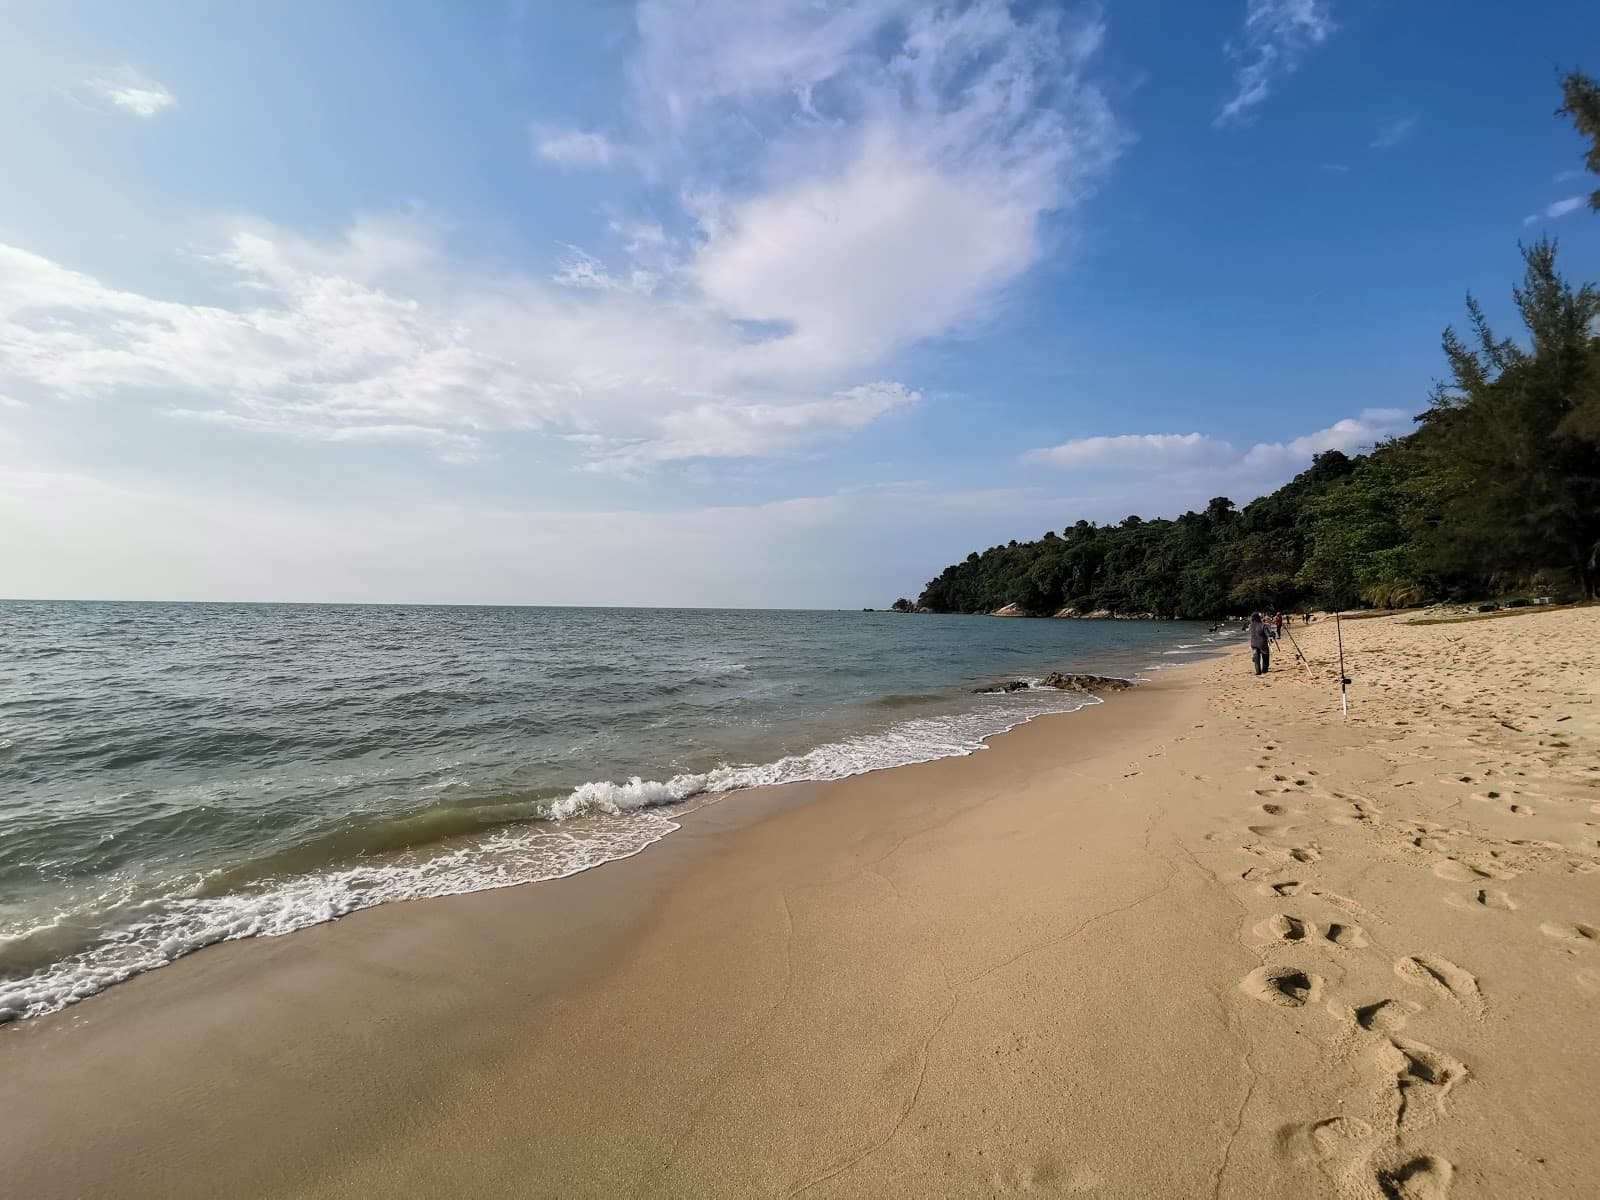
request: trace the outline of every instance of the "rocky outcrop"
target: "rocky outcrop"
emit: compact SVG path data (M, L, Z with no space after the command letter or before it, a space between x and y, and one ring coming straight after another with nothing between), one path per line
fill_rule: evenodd
M1041 686L1088 694L1104 691L1125 690L1133 685L1128 680L1089 674L1068 674L1053 672L1042 680Z
M1067 619L1077 617L1079 614L1077 609L1071 606L1062 608L1053 614L1053 617L1057 619Z
M991 612L989 615L999 617L1024 617L1029 615L1013 602Z
M1040 681L1039 686L1086 694L1108 691L1124 690L1134 685L1128 680L1091 674L1052 672ZM1031 686L1027 681L1014 680L987 687L974 689L974 694L997 694L1028 690Z

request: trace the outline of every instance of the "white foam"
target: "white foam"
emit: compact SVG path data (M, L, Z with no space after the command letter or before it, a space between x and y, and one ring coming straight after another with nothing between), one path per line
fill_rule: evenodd
M1073 711L1099 699L1045 688L998 696L963 713L908 719L879 732L840 740L770 763L719 767L709 772L681 774L664 781L587 782L544 808L549 820L514 826L449 850L434 850L376 863L318 871L219 896L187 895L168 897L122 912L92 945L17 980L0 980L0 1021L41 1015L67 1006L123 980L216 942L285 934L384 903L482 891L567 876L638 853L680 826L659 808L702 795L794 782L834 780L875 770L969 754L985 748L985 740L1042 714ZM13 940L27 939L55 922L53 918ZM563 824L584 817L581 828Z

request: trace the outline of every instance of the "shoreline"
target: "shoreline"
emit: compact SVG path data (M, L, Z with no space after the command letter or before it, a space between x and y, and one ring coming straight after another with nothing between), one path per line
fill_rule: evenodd
M348 857L326 863L322 870L284 876L274 887L207 894L222 911L178 920L137 942L145 956L137 962L76 962L70 957L57 959L33 975L0 981L0 1026L51 1015L216 944L292 934L375 907L555 881L649 850L677 831L682 821L704 806L774 788L833 782L861 774L976 753L995 737L1045 715L1063 715L1100 702L1100 696L1077 686L1043 687L1035 680L1022 707L992 711L964 688L943 697L946 704L961 700L968 708L935 713L936 736L922 744L903 744L904 732L930 719L927 713L831 739L777 758L643 779L598 779L575 786L543 802L546 815L473 835L446 837L371 861ZM852 762L841 775L829 755L893 739L902 734L894 760L868 765ZM458 854L470 855L479 874L467 878L427 877L429 867L449 863ZM1108 678L1119 688L1157 673L1166 664L1153 664L1129 675ZM1014 696L1018 684L973 691ZM550 847L594 846L605 849L588 855ZM340 892L340 876L356 876L353 893ZM1067 704L1068 708L1026 707L1033 702ZM243 937L229 930L251 926Z
M1451 1195L1576 1195L1600 1164L1578 1121L1600 1062L1586 1031L1600 996L1596 843L1587 817L1600 777L1573 764L1597 732L1592 666L1600 612L1563 618L1558 670L1522 663L1503 625L1469 627L1490 657L1467 664L1458 628L1412 629L1376 620L1351 643L1354 719L1340 724L1317 626L1301 640L1322 673L1313 681L1287 662L1258 682L1231 651L1074 713L1036 719L988 740L989 751L706 804L646 853L543 884L381 906L283 937L212 946L60 1012L0 1029L0 1068L30 1103L0 1130L0 1166L20 1194L150 1196L1003 1194L1436 1196L1418 1188L1453 1177ZM1523 691L1474 700L1474 672L1511 676L1524 673ZM1560 736L1533 730L1541 701L1563 708Z

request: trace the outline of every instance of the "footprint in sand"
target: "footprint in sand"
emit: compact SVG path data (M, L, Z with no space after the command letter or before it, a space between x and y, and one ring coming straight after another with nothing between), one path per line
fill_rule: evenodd
M1250 973L1240 984L1241 990L1255 999L1278 1006L1296 1008L1302 1006L1320 997L1323 981L1319 976L1289 967L1263 966Z
M1371 1136L1373 1132L1372 1126L1360 1118L1342 1116L1325 1119L1314 1123L1308 1131L1313 1150L1319 1158L1328 1159L1337 1156L1350 1146Z
M1354 1017L1360 1027L1370 1032L1389 1034L1399 1031L1416 1011L1420 1011L1420 1006L1408 1001L1386 999L1354 1009Z
M1483 998L1476 979L1473 975L1446 959L1436 956L1415 955L1401 958L1395 964L1395 974L1408 982L1440 993L1474 1010L1481 1009Z
M1559 940L1588 941L1600 939L1600 931L1591 926L1556 922L1548 922L1540 924L1540 929L1545 935Z
M1329 925L1324 934L1325 939L1337 946L1347 949L1358 949L1366 947L1369 943L1366 933L1359 925L1334 923Z
M1259 889L1261 894L1281 898L1288 898L1296 895L1303 890L1304 885L1298 881L1284 881L1276 883L1265 884Z
M1396 1166L1378 1171L1376 1181L1382 1195L1388 1200L1443 1200L1447 1196L1454 1169L1447 1160L1435 1155L1422 1155L1401 1163Z
M1283 1127L1278 1134L1279 1147L1298 1157L1302 1154L1301 1147L1309 1150L1311 1155L1325 1163L1348 1155L1360 1143L1372 1137L1374 1128L1365 1120L1348 1116L1337 1116L1306 1124L1294 1124Z
M1096 1173L1088 1168L1064 1163L1047 1154L1032 1161L1027 1161L1000 1168L990 1178L991 1187L995 1193L1032 1193L1044 1191L1072 1194L1088 1193L1102 1186L1104 1180Z
M1514 910L1518 905L1505 891L1486 889L1480 889L1476 895L1476 902L1480 905L1487 908L1505 910Z
M1399 1095L1396 1121L1401 1127L1442 1114L1445 1110L1445 1098L1454 1086L1466 1078L1468 1073L1466 1065L1448 1054L1422 1043L1392 1039L1379 1053L1384 1068L1394 1072Z
M1256 936L1272 941L1295 942L1302 941L1315 932L1315 927L1299 918L1285 914L1278 914L1256 925L1253 930Z
M1453 882L1472 882L1492 877L1487 873L1454 859L1446 859L1435 864L1433 871L1438 878Z

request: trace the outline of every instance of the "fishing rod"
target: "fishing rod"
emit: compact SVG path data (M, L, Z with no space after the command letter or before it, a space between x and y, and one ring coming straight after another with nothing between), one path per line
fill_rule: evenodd
M1338 645L1339 668L1341 692L1341 703L1344 717L1348 718L1348 707L1347 688L1351 681L1346 674L1342 642L1342 626L1339 613L1335 613L1336 629L1336 634Z
M1309 661L1303 653L1292 633L1292 621L1285 623L1283 631L1289 637L1296 659L1307 670L1308 679L1312 671Z

